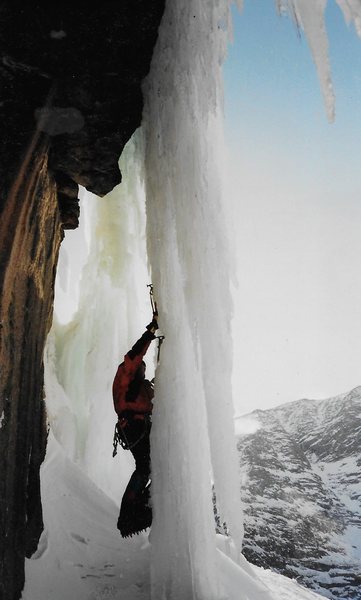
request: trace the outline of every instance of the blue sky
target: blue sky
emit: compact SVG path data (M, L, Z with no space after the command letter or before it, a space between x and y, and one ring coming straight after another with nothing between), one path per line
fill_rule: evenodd
M347 26L335 1L329 1L326 15L330 44L330 56L336 99L336 122L330 127L327 121L316 72L307 43L303 36L299 38L290 19L278 16L272 0L246 0L242 15L234 9L234 43L230 46L224 70L226 95L227 136L232 144L237 145L242 136L253 139L252 147L264 142L264 128L267 132L268 145L279 144L281 153L286 154L290 147L301 161L305 159L305 151L317 152L321 150L328 156L341 157L346 164L344 151L360 153L359 135L361 120L361 43L352 26ZM352 161L350 154L347 160Z
M335 1L329 0L326 16L330 47L330 57L336 100L336 122L328 123L315 67L304 35L299 36L290 19L278 16L272 0L246 0L242 15L234 10L234 38L224 67L226 135L230 153L233 210L235 214L240 286L235 296L235 326L237 333L235 356L235 383L236 401L240 412L271 406L302 397L324 398L344 392L361 383L361 176L361 43L352 26L347 26Z

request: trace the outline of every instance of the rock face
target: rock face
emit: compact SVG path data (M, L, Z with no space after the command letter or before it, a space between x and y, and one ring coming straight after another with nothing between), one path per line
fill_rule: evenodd
M332 599L361 599L361 387L349 393L326 401L301 400L266 411L256 411L237 420L238 445L243 483L242 499L245 507L245 529L244 554L251 562L297 579L301 583Z
M46 442L46 423L43 399L42 358L44 341L51 324L51 309L53 298L53 284L58 251L61 239L61 231L55 184L48 174L46 144L40 142L33 149L23 174L18 179L8 198L8 211L2 215L1 238L9 252L6 267L1 273L2 294L0 307L1 313L1 371L0 446L1 476L0 480L1 498L1 570L0 582L1 598L17 598L22 588L23 580L22 566L24 555L29 556L35 551L42 526L42 515L40 495L39 469L45 454Z
M54 282L58 253L64 229L77 227L79 211L77 200L79 184L102 197L121 181L118 159L125 144L142 121L142 100L141 83L148 71L165 0L125 0L121 2L103 2L96 10L87 5L53 3L2 3L0 9L0 116L2 124L0 199L0 465L0 599L14 600L20 597L24 579L24 556L32 556L43 526L40 496L39 469L45 454L47 430L43 394L43 374L42 357L46 336L51 324Z
M0 113L2 123L6 122L6 143L2 147L1 164L10 166L5 171L12 174L11 164L18 161L26 143L37 126L51 137L49 165L55 177L63 185L64 176L74 192L73 182L80 184L101 197L120 182L118 160L122 149L141 121L142 105L141 83L149 69L150 61L165 0L126 0L122 2L103 2L95 9L74 3L70 7L60 3L20 3L17 10L13 3L2 3L0 10L2 59L0 67L2 90Z

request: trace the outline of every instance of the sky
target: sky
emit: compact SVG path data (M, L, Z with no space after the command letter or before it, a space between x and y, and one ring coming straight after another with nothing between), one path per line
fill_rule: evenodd
M236 241L238 287L235 291L234 324L235 337L234 386L236 411L245 413L257 408L263 409L301 398L326 398L346 392L361 384L361 273L360 269L361 241L361 42L352 26L347 25L335 1L329 0L326 15L330 47L329 52L336 99L336 121L331 125L327 119L316 71L307 42L288 17L278 17L272 0L246 0L242 14L234 10L234 36L224 68L225 94L225 126L230 168L230 196Z

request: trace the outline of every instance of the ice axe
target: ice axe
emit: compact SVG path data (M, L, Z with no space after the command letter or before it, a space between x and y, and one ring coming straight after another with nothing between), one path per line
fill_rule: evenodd
M153 284L148 284L147 287L149 288L150 300L152 310L153 314L153 318L157 318L158 316L157 302L154 299L154 291ZM159 336L155 336L158 341L158 343L157 362L159 363L160 357L161 346L165 338L164 334Z
M154 299L154 293L153 284L148 284L147 287L149 288L150 300L152 310L153 314L153 317L158 317L157 303L156 302Z
M160 358L160 354L161 346L165 338L164 334L159 336L156 336L156 337L158 341L158 345L157 362L159 363Z

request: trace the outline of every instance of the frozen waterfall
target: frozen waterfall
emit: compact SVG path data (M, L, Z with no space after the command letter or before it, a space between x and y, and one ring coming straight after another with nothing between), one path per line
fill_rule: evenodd
M166 336L163 357L156 376L156 402L152 435L152 451L154 518L152 530L152 598L221 598L216 565L216 548L210 487L212 472L219 506L239 548L241 540L241 523L238 470L234 437L231 380L232 362L230 266L220 172L222 167L221 68L226 49L229 16L227 3L199 3L168 3L154 56L150 75L145 85L144 140L148 254L160 306L160 324Z
M182 7L176 4L167 8L163 22L175 25L162 28L150 75L145 85L146 103L143 126L122 156L123 182L102 202L89 195L83 200L85 260L82 275L77 312L68 325L55 322L48 346L47 384L49 413L54 433L72 459L76 460L101 488L119 502L129 471L132 460L125 452L121 454L122 478L118 459L111 460L111 441L115 419L111 397L111 386L117 365L150 319L146 285L150 280L146 262L145 231L145 196L146 202L148 258L160 312L159 324L166 337L156 375L152 438L152 497L154 517L152 532L152 598L221 598L222 594L218 573L212 494L213 481L222 518L226 520L239 553L242 533L242 519L239 497L239 479L234 433L231 381L232 361L230 265L221 178L223 145L222 134L221 64L226 50L229 13L227 4L204 10L201 3ZM71 285L65 256L60 270L57 308L59 314L64 302L64 290Z
M145 107L143 125L125 149L120 163L124 182L102 201L84 191L81 239L74 254L66 260L71 234L66 234L57 283L56 315L46 351L46 388L49 419L53 434L68 456L82 468L102 490L118 503L132 467L132 457L122 451L114 461L111 456L115 416L110 389L117 365L151 318L146 285L153 282L159 307L159 323L165 339L158 367L154 355L147 355L148 375L156 375L152 436L152 484L153 522L151 537L151 593L153 600L218 600L226 597L219 571L212 501L213 481L222 520L226 521L233 539L233 558L237 561L242 539L242 520L239 489L239 477L234 435L231 378L232 369L231 300L230 284L233 274L228 208L223 186L224 146L222 128L222 64L231 32L229 0L175 0L167 3L150 73L144 84ZM327 50L328 45L324 19L326 0L275 0L278 11L290 14L299 28L304 30L314 56L329 120L334 119L334 99ZM357 0L337 0L348 22L353 21L360 35L361 11ZM71 271L79 259L78 272Z

